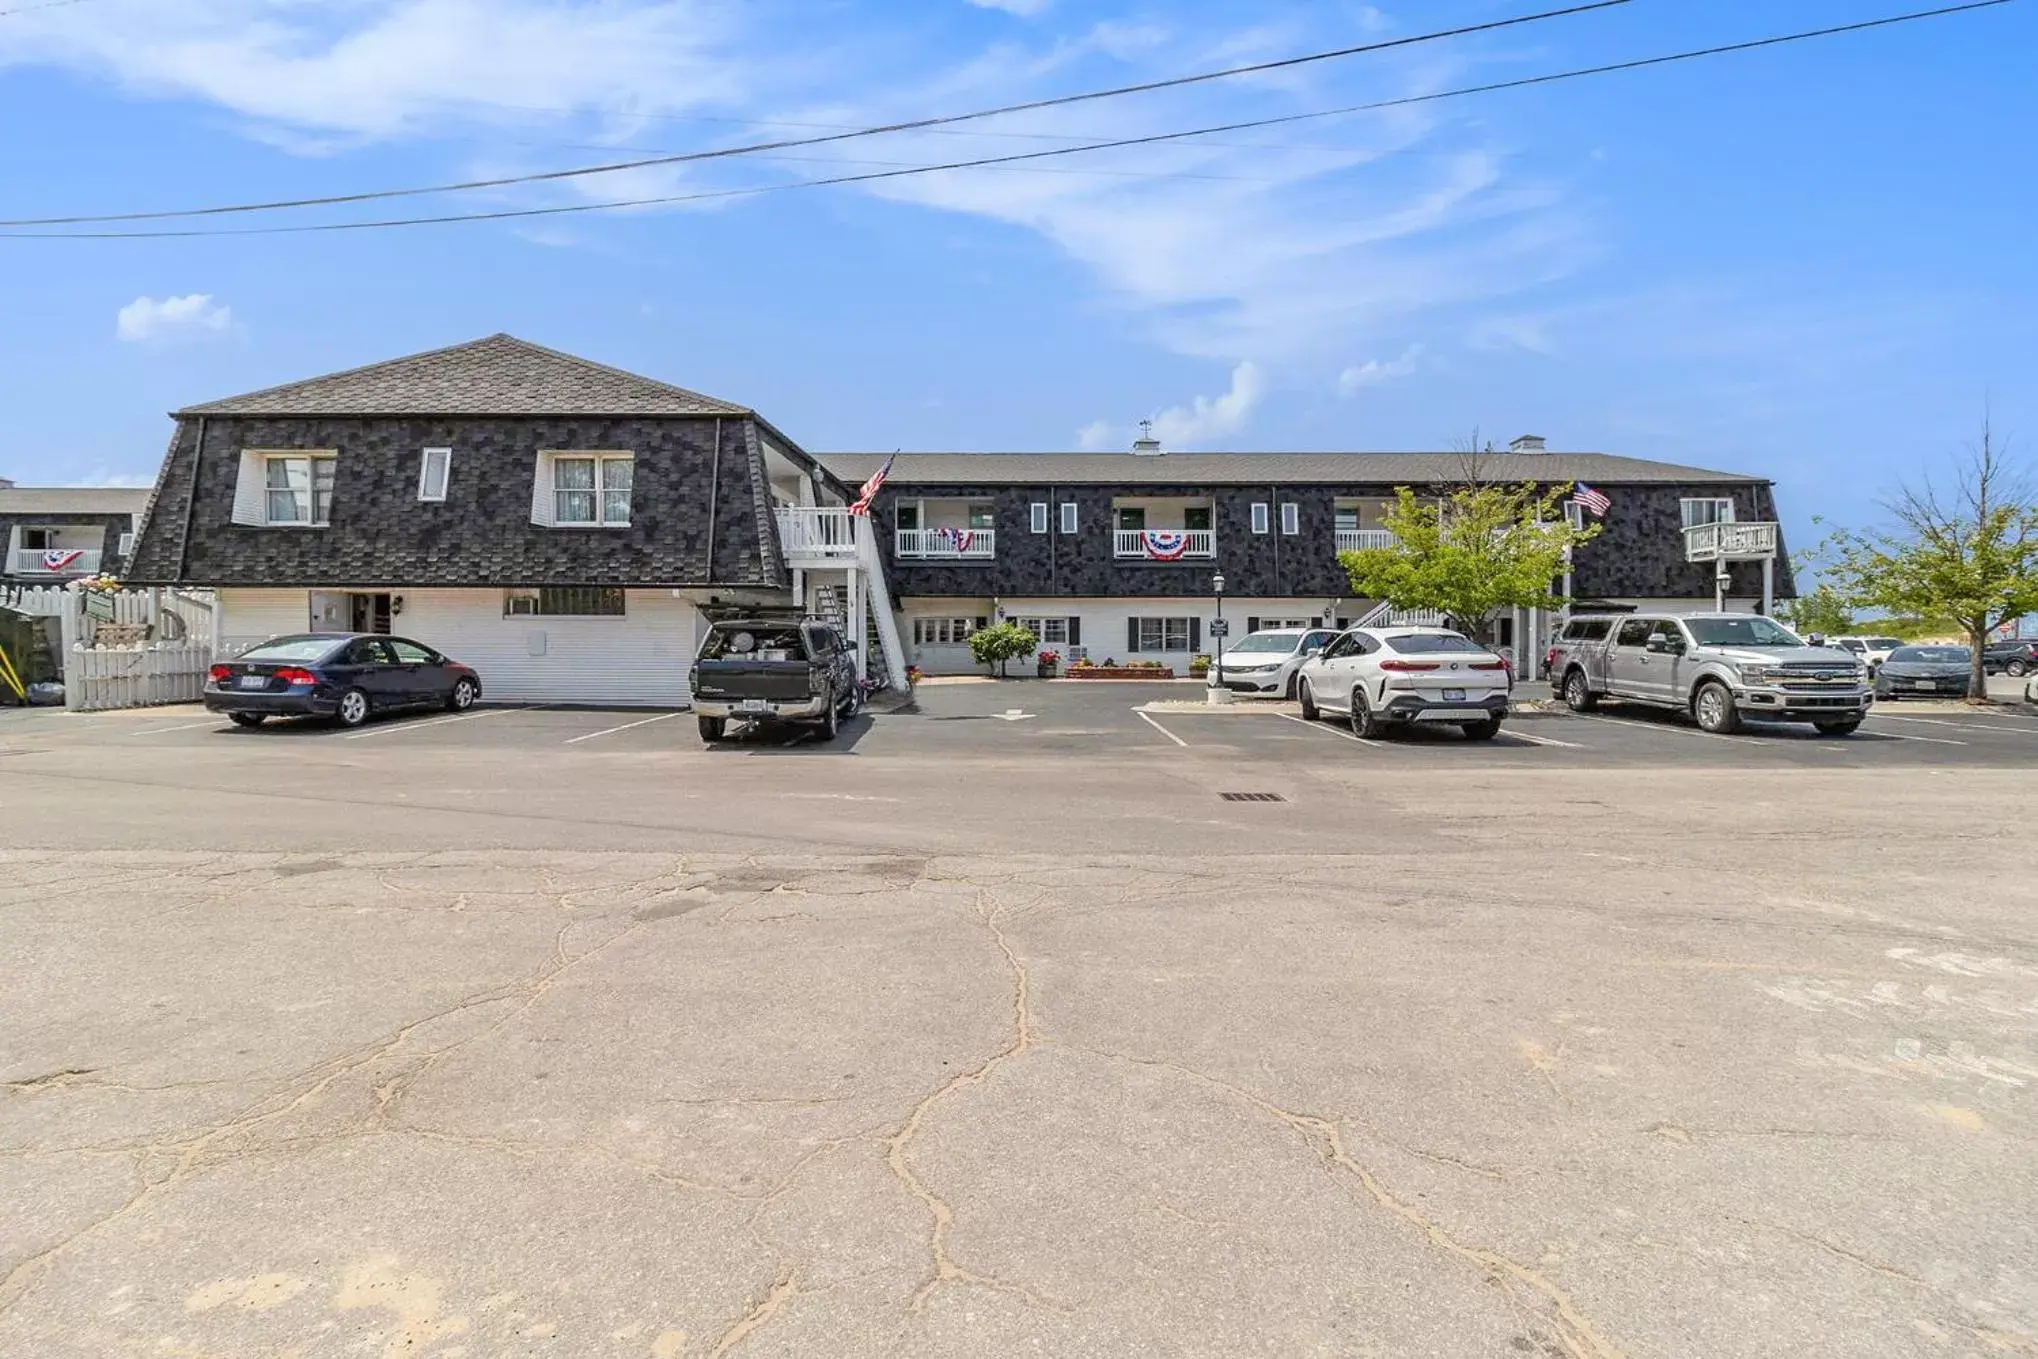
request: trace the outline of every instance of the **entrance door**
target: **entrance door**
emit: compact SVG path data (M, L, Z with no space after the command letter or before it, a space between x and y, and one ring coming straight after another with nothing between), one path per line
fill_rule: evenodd
M350 631L388 635L391 629L392 597L389 593L357 593L350 596Z
M386 593L311 591L309 629L314 632L349 632L387 634L391 629L391 595Z

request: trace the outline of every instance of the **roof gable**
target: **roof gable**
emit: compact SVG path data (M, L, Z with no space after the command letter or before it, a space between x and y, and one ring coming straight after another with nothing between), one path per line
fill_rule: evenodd
M744 415L748 408L550 349L501 333L482 339L185 408L177 415L430 416L479 415Z

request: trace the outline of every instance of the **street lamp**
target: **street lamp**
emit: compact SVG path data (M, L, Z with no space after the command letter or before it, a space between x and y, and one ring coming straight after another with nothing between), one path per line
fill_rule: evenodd
M1216 604L1216 620L1212 630L1214 648L1214 688L1224 689L1223 658L1227 628L1223 618L1223 597L1225 585L1225 579L1221 572L1213 575L1212 583Z

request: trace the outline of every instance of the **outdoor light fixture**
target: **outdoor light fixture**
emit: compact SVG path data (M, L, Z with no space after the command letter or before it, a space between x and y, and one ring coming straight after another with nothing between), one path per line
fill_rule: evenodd
M1223 657L1226 639L1227 626L1224 621L1222 609L1225 579L1221 572L1213 575L1212 583L1216 604L1216 619L1212 627L1213 659L1211 689L1224 690Z

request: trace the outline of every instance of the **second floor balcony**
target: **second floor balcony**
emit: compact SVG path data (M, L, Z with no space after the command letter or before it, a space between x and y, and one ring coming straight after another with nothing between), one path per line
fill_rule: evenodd
M1392 532L1383 528L1351 528L1341 527L1335 530L1335 550L1339 552L1392 548L1397 540Z
M1687 560L1693 562L1745 560L1759 560L1778 556L1778 525L1773 522L1739 522L1729 521L1690 526L1684 530Z
M1120 559L1138 559L1163 562L1210 559L1216 556L1214 531L1209 529L1121 529L1114 530L1114 556Z
M58 546L45 548L17 548L10 553L7 562L8 572L14 576L45 579L69 579L96 574L101 570L102 550L95 548L90 549Z
M993 560L996 554L996 535L994 529L986 527L940 527L923 529L901 528L895 531L894 553L897 558L912 560Z

